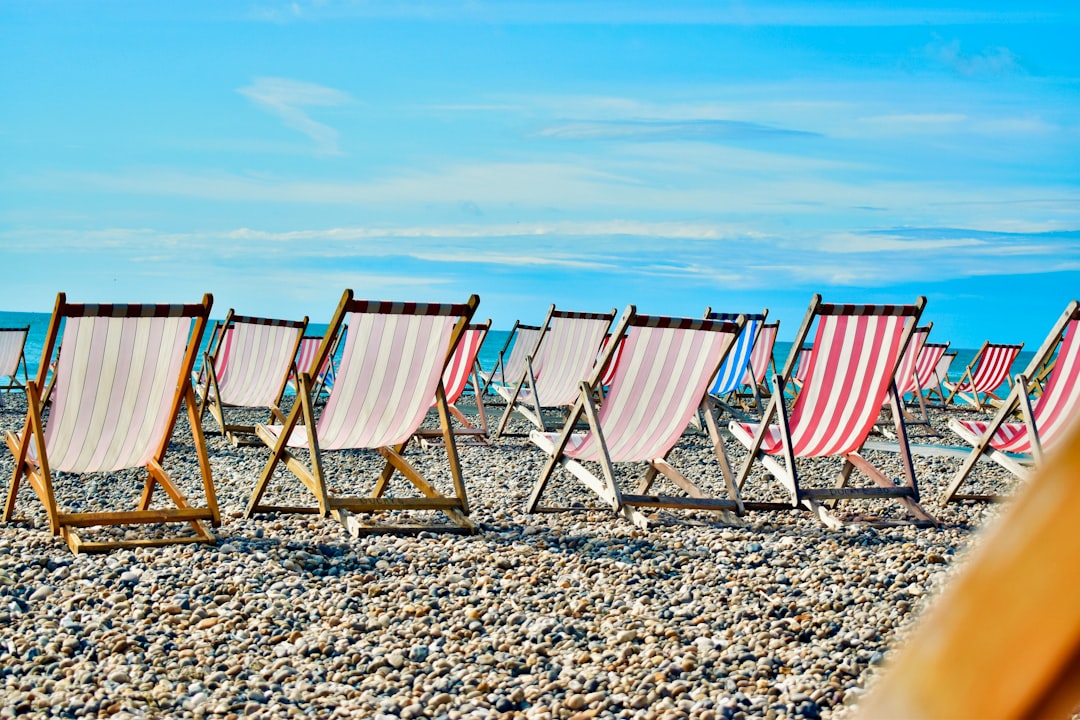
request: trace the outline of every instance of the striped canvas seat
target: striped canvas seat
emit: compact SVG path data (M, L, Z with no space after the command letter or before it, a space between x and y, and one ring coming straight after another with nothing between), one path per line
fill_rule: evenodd
M530 498L529 512L540 511L539 501L556 465L562 464L613 509L643 528L647 523L636 507L673 507L718 510L740 510L733 479L722 452L717 452L731 497L720 499L709 498L665 460L696 412L708 401L708 388L742 328L744 317L733 320L696 319L638 316L632 305L625 313L613 337L620 338L622 356L600 409L595 404L605 365L617 349L609 346L587 380L579 384L578 398L561 433L532 430L530 440L548 454L550 459ZM611 463L644 462L649 466L645 478L632 493L623 492L614 482ZM646 494L658 473L672 480L687 495L667 496ZM587 471L582 462L599 462L604 468L604 480ZM706 412L714 442L719 444L719 435L712 413ZM574 431L583 413L588 420L588 432Z
M508 403L495 434L496 439L503 434L512 414L515 410L541 430L546 429L542 408L568 407L576 401L580 382L588 377L590 371L596 363L596 355L615 315L614 309L609 313L584 313L558 310L552 305L534 350L527 355L524 368L512 386L495 386L496 390Z
M0 328L0 377L8 378L4 384L0 386L0 390L8 391L15 390L25 390L28 374L25 356L25 344L30 327L26 326L17 328ZM19 380L18 376L20 365L22 369L22 381Z
M775 365L773 361L773 351L778 333L779 321L770 323L762 323L757 332L747 367L741 382L739 394L744 401L744 407L748 405L749 398L753 397L755 406L759 411L763 408L762 397L768 397L770 393L768 385L769 368L771 364L775 373Z
M285 420L280 406L308 320L292 321L235 315L231 308L217 335L217 345L208 353L204 362L205 379L200 388L200 417L209 409L225 436L236 445L244 439L240 436L254 434L254 426L230 422L226 418L225 408L267 408L274 419Z
M623 352L623 339L618 339L614 353L603 367L603 371L600 382L602 386L606 388L612 384L620 362ZM603 341L600 352L597 358L599 363L604 357L607 345L611 338L609 333Z
M954 399L959 399L981 411L989 400L1001 402L995 391L1004 383L1011 382L1010 371L1013 363L1023 347L1022 343L1017 345L997 344L986 341L963 373L959 382L953 384L945 383L944 387L949 391L944 404L949 405Z
M474 294L466 304L409 303L356 300L347 289L335 313L315 362L320 366L341 334L342 350L335 383L322 411L316 419L311 396L310 375L301 375L301 394L282 425L256 425L256 433L273 452L253 491L245 514L249 517L256 512L311 512L309 507L266 506L261 500L277 465L282 462L314 495L322 515L333 513L355 534L366 530L351 512L378 513L390 510L442 510L460 529L471 530L476 526L467 518L468 507L451 427L443 373L480 299ZM444 497L401 454L423 420L435 396L456 495ZM370 497L332 496L322 457L326 451L375 448L387 461ZM424 496L417 498L384 498L389 481L397 471ZM292 454L293 449L310 450L310 468Z
M315 382L313 396L318 397L332 388L334 379L334 367L333 363L334 351L330 352L324 359L320 368L315 373L315 362L323 337L319 336L304 335L301 339L289 378L290 383L298 392L299 386L298 373L308 373L314 375Z
M756 461L761 463L783 484L791 499L790 504L748 503L747 507L769 509L805 506L831 527L841 523L820 504L822 500L889 497L897 499L921 522L934 522L918 504L918 493L893 378L926 301L922 298L914 305L844 305L824 304L815 296L774 392L760 424L731 422L728 430L751 451L739 474L741 488ZM888 393L896 431L904 458L906 485L898 486L858 454L877 418ZM809 488L801 486L795 459L840 456L845 460L841 476L845 484L852 469L859 469L878 486L873 488ZM791 380L797 357L804 352L803 342L815 324L816 332L810 354L798 361L805 364L803 385L789 413L782 401L784 384ZM787 465L782 465L773 457L783 455Z
M488 444L486 416L482 394L476 372L478 354L490 328L491 321L489 318L484 324L471 324L466 327L452 356L444 371L442 380L450 413L457 419L461 426L453 429L455 436L473 437L484 444ZM474 426L455 404L461 398L470 382L473 386L478 418L479 427ZM429 429L419 429L416 434L420 438L425 441L442 435L441 430ZM435 409L438 404L437 398L433 397L430 407Z
M104 550L132 544L124 541L88 543L79 538L76 528L85 526L175 522L191 523L195 537L137 541L142 545L214 540L201 521L220 522L206 450L195 412L194 396L188 379L213 301L209 295L196 305L70 305L60 293L49 329L37 380L27 383L29 432L19 436L9 432L6 440L16 457L17 469L8 497L4 521L11 520L20 478L26 477L47 510L53 532L62 535L74 552ZM146 468L147 476L138 511L60 512L55 499L53 473L109 473L134 468ZM207 502L206 508L192 508L162 466L181 406L186 401ZM43 417L42 393L55 349L59 348L47 417ZM177 507L163 510L149 509L155 486L160 484ZM45 423L42 434L34 431Z
M1080 303L1072 301L1028 367L1018 378L1007 398L991 421L949 419L950 428L975 448L958 473L946 495L945 502L961 499L991 499L987 496L958 494L959 487L981 456L986 456L1022 478L1028 475L1027 469L1021 461L1039 463L1043 453L1061 440L1080 415L1080 334L1076 331L1080 322ZM1033 386L1031 378L1050 362L1056 349L1057 354L1043 391L1032 407L1030 396ZM1021 410L1022 422L1008 422L1009 418L1017 409ZM1019 459L1015 455L1028 456Z
M543 328L539 326L526 325L516 321L504 346L500 351L496 362L491 371L485 372L480 369L479 374L484 384L482 391L486 393L490 385L511 385L526 371L526 359L535 349Z
M723 398L734 392L739 388L748 369L751 355L759 331L766 319L767 313L761 314L745 314L746 321L734 345L721 366L709 390L710 394L717 398ZM735 320L739 314L707 312L706 318L718 320Z
M943 359L949 348L950 343L937 343L925 342L919 355L913 375L914 384L906 389L905 393L920 393L938 384L939 370ZM944 376L947 376L947 366L944 371ZM947 362L951 364L951 357Z
M920 363L926 368L932 359L924 351L933 323L923 327L916 327L902 356L894 378L901 407L908 425L924 425L933 434L937 434L930 425L930 419L922 397L918 374ZM911 409L914 404L918 404L920 411L920 417L915 416ZM912 395L910 404L906 399L907 395ZM929 366L932 373L933 367Z

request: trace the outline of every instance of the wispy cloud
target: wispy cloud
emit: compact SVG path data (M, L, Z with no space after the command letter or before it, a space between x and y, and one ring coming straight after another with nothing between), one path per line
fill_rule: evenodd
M696 141L705 140L746 140L773 139L789 137L817 137L818 133L775 127L751 122L709 119L690 119L681 121L631 120L600 122L578 121L544 129L538 134L543 137L576 140L623 139L673 141L682 140Z
M281 119L285 125L306 135L316 143L317 153L328 155L340 155L337 130L312 119L303 108L312 107L332 107L350 104L353 100L348 94L336 89L300 81L282 78L264 77L254 79L252 84L238 89L237 92L246 97L258 106Z
M988 47L973 53L962 51L960 39L945 41L939 39L925 46L922 51L927 58L964 77L987 76L997 76L1021 72L1024 70L1018 55L1006 47L998 46Z

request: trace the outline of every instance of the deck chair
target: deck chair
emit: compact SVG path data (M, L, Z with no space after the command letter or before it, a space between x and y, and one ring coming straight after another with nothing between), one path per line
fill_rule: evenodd
M442 304L356 300L347 289L333 316L315 362L318 367L342 334L342 353L334 386L318 418L312 400L314 379L308 372L300 375L301 392L283 425L256 425L256 434L272 452L252 492L244 517L266 512L333 514L353 535L374 532L408 533L440 529L474 532L476 527L471 518L441 376L480 300L475 294L464 304ZM455 495L443 496L402 454L426 415L435 396ZM369 497L334 495L323 456L330 451L374 449L386 460ZM315 506L271 506L261 502L278 465L284 465L314 497ZM454 528L425 525L370 525L361 523L353 513L381 513L398 510L440 511L450 518ZM399 472L424 497L388 497L389 482ZM306 450L307 463L296 453Z
M973 447L945 494L942 504L963 500L998 500L994 495L960 494L959 489L978 461L984 457L997 463L1019 478L1024 479L1030 474L1027 466L1040 464L1043 454L1065 435L1070 423L1080 414L1080 334L1076 331L1080 322L1080 303L1074 300L1069 304L1024 372L1018 375L1006 399L990 421L949 419L949 427ZM1031 401L1031 377L1050 361L1056 349L1054 368L1047 378L1045 389L1033 407ZM1023 422L1006 422L1018 409Z
M561 432L531 431L530 440L548 454L548 460L532 492L527 507L529 513L578 509L540 506L540 501L557 466L563 466L613 510L643 529L648 523L638 508L675 508L742 512L742 507L734 479L721 448L721 440L708 393L709 386L743 326L744 317L733 321L642 316L631 305L621 318L613 337L622 338L623 358L599 410L594 401L604 366L615 350L609 345L602 361L596 363L589 377L579 384L578 397ZM709 498L701 489L666 461L668 456L699 407L703 411L727 487L728 498ZM613 463L645 463L648 468L632 493L623 492L616 482ZM649 494L657 475L663 475L685 494L679 495ZM585 462L600 463L602 478L590 471ZM587 432L575 432L583 414L588 422Z
M485 323L469 324L465 329L452 357L444 370L442 381L446 394L448 409L452 416L457 419L461 426L453 429L456 437L472 439L480 444L489 445L488 430L480 383L477 373L477 355L490 329L491 322L489 318ZM471 382L476 403L479 427L474 426L456 405ZM417 431L416 435L424 445L431 444L431 441L442 437L442 430L433 428L422 428ZM437 409L437 399L432 399L431 408Z
M940 343L924 342L918 356L911 380L904 390L899 392L901 401L907 410L908 424L926 425L937 435L937 431L932 429L924 390L936 387L940 390L938 370L942 365L942 359L948 351L950 342ZM920 414L917 418L912 411L917 403ZM945 373L947 376L947 367L951 362L951 358L945 361Z
M597 362L604 361L602 374L600 379L600 383L603 388L609 387L613 381L623 354L622 338L617 339L615 350L611 356L605 360L606 355L607 345L611 340L612 335L610 333L605 336L600 352L597 357Z
M22 434L6 433L6 441L16 460L3 516L5 523L13 519L19 485L24 478L45 508L53 534L61 536L73 552L100 552L116 548L215 541L204 523L221 524L207 451L198 418L193 390L188 380L211 309L212 297L207 293L199 305L118 305L70 304L60 292L49 326L36 380L27 382L28 411ZM88 474L107 474L143 467L147 474L137 509L84 512L63 512L56 501L56 488L78 483ZM193 507L163 466L181 407L186 406L207 506ZM94 526L120 526L188 522L195 535L177 537L88 541L79 536L79 529ZM47 415L41 398L55 349L57 353L54 387ZM161 509L151 508L154 491L159 484L175 507ZM109 476L107 482L121 482Z
M25 392L28 379L28 373L25 355L25 346L30 327L29 325L24 327L10 328L0 328L0 377L7 378L6 383L0 385L0 390L7 392L14 390L20 390ZM22 369L22 380L17 379L20 365Z
M946 350L941 356L932 374L931 380L928 385L923 385L925 400L929 407L943 408L946 395L946 385L952 384L949 375L949 371L957 356L957 352ZM931 400L936 397L935 401L931 403Z
M796 365L792 376L786 387L785 391L793 398L797 397L805 381L810 365L810 358L812 354L812 346L800 347L796 360Z
M779 326L779 321L771 323L762 323L759 329L751 352L750 359L739 389L737 395L743 408L748 409L749 399L753 398L754 406L760 411L763 407L762 398L770 395L767 378L771 367L774 375L776 371L773 353Z
M568 408L576 402L580 382L588 377L596 362L596 355L616 314L614 309L608 313L585 313L559 310L552 304L534 347L526 355L524 368L511 386L497 385L494 389L506 400L507 405L495 434L496 439L503 435L512 413L516 411L541 430L547 430L542 410L546 408Z
M774 377L773 393L760 424L731 422L728 430L750 451L738 477L741 491L755 463L760 462L790 495L789 503L745 502L747 509L807 508L822 522L833 529L844 524L823 505L826 501L894 498L912 515L915 524L937 524L919 504L919 494L894 379L897 366L926 303L921 296L914 305L846 305L822 303L820 295L815 295L781 374ZM904 474L903 484L899 486L859 453L880 413L887 393L890 397L890 406ZM837 456L844 459L836 487L809 488L802 485L795 459ZM783 401L785 386L793 376L795 363L814 324L817 329L807 364L804 384L789 413ZM854 468L868 477L876 487L846 487Z
M745 322L733 346L720 367L709 389L709 393L721 408L730 414L741 419L745 419L741 412L728 403L741 385L749 366L751 355L759 331L767 317L768 312L766 308L761 314L744 314ZM739 314L713 312L707 308L705 315L706 319L735 321Z
M985 341L970 364L966 367L959 381L954 384L945 384L945 389L949 391L943 404L948 407L956 398L981 411L985 410L987 404L1000 405L1001 399L995 392L1003 382L1013 383L1010 374L1012 364L1023 347L1023 343L1016 345L998 344Z
M237 315L230 309L217 334L216 343L205 356L203 362L204 382L198 387L200 419L209 410L219 425L222 435L235 445L256 443L246 437L254 434L255 426L229 422L226 417L226 408L267 408L271 418L284 423L284 415L280 406L308 319L293 321L262 318Z
M495 385L509 386L518 379L525 370L526 357L535 347L543 328L539 326L527 325L516 321L509 334L503 348L499 351L497 359L490 371L479 370L479 376L483 383L482 393L487 394L490 386Z
M929 420L924 408L922 421L916 418L909 411L904 399L907 394L911 393L921 397L920 388L917 381L916 368L933 325L932 321L926 326L915 328L906 347L894 377L894 381L900 401L900 409L905 415L906 425L922 424L929 425ZM884 406L888 406L888 400L886 396ZM887 429L882 428L886 434L890 434Z
M307 372L312 374L315 379L315 384L313 390L313 398L317 399L329 394L334 382L334 362L335 348L327 355L317 373L313 372L314 368L313 364L316 358L323 336L304 335L301 339L293 365L290 371L288 382L293 388L295 392L299 392L299 373Z

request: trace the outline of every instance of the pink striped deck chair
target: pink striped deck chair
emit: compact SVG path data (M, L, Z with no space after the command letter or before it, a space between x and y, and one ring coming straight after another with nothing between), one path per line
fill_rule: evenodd
M945 350L941 356L934 370L929 384L923 386L925 399L931 407L944 408L944 400L946 396L945 388L947 383L951 383L949 376L949 371L953 362L957 356L957 352ZM930 400L936 396L936 401L930 404Z
M806 376L811 365L811 357L813 353L813 346L806 346L799 349L797 357L794 373L790 379L786 384L785 391L790 394L793 398L797 396L805 382Z
M444 304L356 300L351 290L346 290L330 323L315 362L319 366L341 334L342 352L333 389L317 419L312 399L313 379L309 373L300 374L301 392L283 425L256 425L256 434L272 451L250 497L244 516L260 512L277 512L333 514L353 535L371 532L415 532L440 529L474 532L452 428L442 375L480 301L475 294L464 304ZM454 492L445 496L402 455L426 415L434 396L436 401ZM332 494L332 485L348 480L330 478L322 456L333 450L376 450L386 461L369 497ZM316 499L317 507L264 505L263 497L279 463L296 477ZM442 511L454 524L453 529L423 524L390 526L362 524L354 514L402 511ZM390 482L398 471L422 497L389 497ZM308 464L296 455L296 450L307 451Z
M21 390L25 392L28 373L25 355L25 345L30 326L12 328L0 328L0 377L7 377L6 384L0 385L0 390L7 392L14 390ZM18 380L18 375L20 364L22 368L22 380Z
M1000 405L1001 399L995 392L1003 382L1008 382L1011 388L1012 379L1010 375L1011 366L1023 347L1023 343L1017 345L999 344L986 341L980 348L974 359L965 369L958 383L944 385L949 392L943 404L947 406L958 398L982 412L987 404Z
M975 448L963 464L944 496L943 503L964 500L994 500L996 495L959 494L959 489L980 458L984 457L997 463L1021 479L1029 475L1026 465L1040 465L1043 453L1065 436L1080 414L1080 302L1075 300L1070 303L1025 371L1017 377L1008 396L990 421L949 419L949 428ZM1051 361L1056 348L1057 353L1044 390L1032 408L1030 378ZM1006 422L1018 409L1023 422Z
M203 364L204 382L198 387L200 419L209 410L219 425L222 435L235 445L255 443L246 437L254 434L256 428L252 425L229 422L226 417L226 408L267 408L271 418L283 423L284 415L280 406L308 320L293 321L235 315L231 308L217 335L217 343L205 356Z
M470 324L466 327L451 359L444 371L443 380L449 412L461 425L453 430L456 437L471 438L484 445L490 444L481 388L477 374L477 355L490 329L491 321L489 318L485 323ZM477 416L478 427L473 425L456 404L471 382L477 408ZM428 443L433 439L442 437L441 429L420 428L416 434L422 443ZM431 408L437 409L437 399L432 399Z
M289 382L293 387L295 392L299 390L298 374L305 372L312 373L316 357L322 340L322 336L303 335L289 377ZM315 382L313 390L313 397L317 399L328 393L332 387L334 379L334 350L323 360L323 366L314 374Z
M28 414L21 435L7 432L6 440L16 460L3 517L5 522L13 520L19 484L25 478L46 510L53 535L61 535L73 552L99 552L118 548L216 540L203 523L221 524L208 457L189 378L210 312L213 298L207 293L199 305L115 305L69 304L64 293L58 294L36 379L27 383ZM137 509L82 512L61 511L56 491L80 486L89 474L103 475L108 483L124 482L113 473L141 467L147 472ZM186 404L207 506L193 507L162 465L179 415ZM120 526L188 522L195 535L103 541L83 540L78 529L95 526ZM57 354L52 394L47 416L42 396L55 350ZM160 484L174 507L151 508L154 490Z
M905 395L912 393L921 397L920 388L917 381L916 370L924 347L933 325L932 321L923 327L916 327L913 332L902 356L894 377L901 410L905 415L906 424L910 426L915 424L924 425L929 425L929 419L924 410L923 416L921 420L912 415L905 401ZM888 398L886 397L883 407L888 407Z
M915 367L907 384L901 388L898 384L898 390L901 401L908 410L908 423L924 425L931 429L934 433L938 434L931 425L924 391L938 385L937 374L939 366L949 347L949 343L940 343L924 342L916 360ZM916 403L919 407L921 418L915 418L910 411Z
M482 392L486 395L492 385L511 386L525 371L527 357L535 348L543 327L528 325L516 321L491 371L484 372L481 367L478 372L483 384Z
M780 322L776 321L771 323L764 323L759 330L752 349L749 364L741 382L741 388L738 394L744 408L749 398L753 397L756 408L760 411L763 407L762 398L770 395L768 380L770 365L774 375L776 370L773 352Z
M534 488L526 509L531 513L574 509L539 506L540 501L556 467L562 465L613 510L643 529L648 523L637 507L742 511L742 505L724 454L708 388L741 330L746 317L730 320L675 318L637 315L634 306L627 308L613 335L621 340L623 356L599 410L594 400L601 384L603 372L616 349L609 343L601 360L595 364L588 379L579 383L578 397L561 432L531 431L530 440L550 456ZM712 498L666 461L669 454L698 410L702 409L727 488L728 498ZM613 463L645 463L648 468L632 493L622 491L615 479ZM675 495L649 494L657 475L663 475L683 494ZM574 432L583 414L588 422L587 432ZM598 477L583 463L599 463L602 477Z
M495 386L496 392L506 400L507 405L495 434L496 439L503 435L512 413L516 411L541 430L547 430L542 408L568 408L576 402L580 382L588 377L596 361L597 353L617 311L613 309L608 313L584 313L559 310L552 304L535 347L526 356L524 369L514 381L513 386Z
M805 508L810 510L829 527L840 527L842 522L825 508L822 501L892 498L906 508L920 525L937 523L919 504L919 494L894 379L896 370L926 301L921 296L914 305L851 305L825 304L815 295L780 377L774 378L774 391L760 424L731 422L728 430L750 450L738 478L741 490L755 463L760 462L790 495L790 503L745 503L751 509ZM905 476L900 486L865 459L859 452L877 419L888 393ZM801 484L795 459L838 456L844 459L837 486L829 488L807 488ZM791 378L798 353L815 323L816 332L802 389L789 413L783 402L785 384ZM846 487L853 469L859 469L876 487Z
M623 354L622 337L617 341L615 350L610 359L605 360L600 381L601 386L605 388L611 385L613 381ZM604 359L607 345L611 338L611 334L607 334L602 344L600 353L597 358L598 362Z

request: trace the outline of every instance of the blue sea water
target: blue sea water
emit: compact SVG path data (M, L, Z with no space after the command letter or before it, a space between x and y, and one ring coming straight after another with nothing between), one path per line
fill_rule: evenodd
M36 377L50 318L49 313L34 313L0 312L0 327L30 327L26 347L26 358L30 378ZM493 367L500 351L505 345L509 336L509 331L492 329L479 353L481 368L488 369ZM977 349L967 349L953 348L957 353L957 357L952 366L950 376L955 379L962 373L963 369L975 356ZM781 368L791 348L791 342L777 341L774 353L778 368ZM1025 350L1019 356L1013 367L1013 374L1023 370L1034 354ZM326 332L327 325L314 323L309 325L307 335L319 335ZM206 349L210 333L204 334L202 351ZM942 338L931 338L940 342Z

